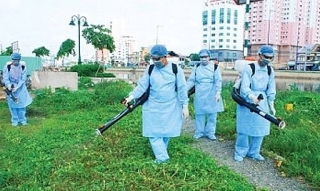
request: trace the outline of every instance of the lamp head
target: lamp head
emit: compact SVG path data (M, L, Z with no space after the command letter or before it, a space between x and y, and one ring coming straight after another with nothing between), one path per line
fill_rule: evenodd
M86 20L83 25L84 27L88 27L89 26Z
M71 20L69 24L70 25L75 26L75 24L73 20Z

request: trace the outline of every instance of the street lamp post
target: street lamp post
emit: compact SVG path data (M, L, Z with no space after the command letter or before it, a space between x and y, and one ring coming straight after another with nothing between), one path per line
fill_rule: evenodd
M81 48L80 43L80 23L83 22L83 25L81 26L87 27L85 26L89 26L87 22L87 21L86 17L78 15L73 15L71 18L71 20L69 24L70 25L75 26L75 21L77 21L78 29L78 64L81 64L81 59L80 46Z

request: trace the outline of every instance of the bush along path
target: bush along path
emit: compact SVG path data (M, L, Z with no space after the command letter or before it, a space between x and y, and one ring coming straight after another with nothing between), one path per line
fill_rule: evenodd
M251 159L245 158L244 162L238 162L234 161L233 157L234 149L234 141L228 141L220 139L218 137L217 141L212 141L206 138L201 138L194 143L192 146L210 155L216 160L219 165L227 166L235 172L240 174L247 178L251 184L252 184L258 189L266 189L272 191L313 191L308 185L301 180L286 177L280 172L275 168L276 163L274 160L267 157L265 161L256 161ZM184 122L183 129L183 133L187 134L192 136L194 131L194 121L190 119Z

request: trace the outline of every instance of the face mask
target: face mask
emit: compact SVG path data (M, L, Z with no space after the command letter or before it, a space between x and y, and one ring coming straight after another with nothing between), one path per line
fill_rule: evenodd
M271 63L271 60L262 58L260 62L261 66L265 66Z
M13 61L13 65L16 66L20 65L19 64L19 61Z
M208 62L207 58L200 58L201 64L203 65L207 65L208 63Z
M154 65L158 68L162 68L164 66L161 61L153 61Z

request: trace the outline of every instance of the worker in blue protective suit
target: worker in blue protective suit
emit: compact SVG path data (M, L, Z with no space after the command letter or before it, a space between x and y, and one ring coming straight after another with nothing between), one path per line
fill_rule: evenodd
M9 108L11 115L11 120L12 126L17 126L19 123L23 125L27 125L26 111L26 107L32 103L32 99L30 96L26 86L27 74L26 66L21 64L20 59L21 61L21 54L17 53L12 53L11 57L12 61L7 63L4 67L3 70L3 81L6 88L10 91L12 91L13 95L17 98L18 102L14 102L13 100L8 97L7 96L7 100Z
M143 128L142 133L144 137L148 137L156 160L154 162L158 164L168 162L169 158L167 148L171 137L180 137L183 118L187 118L189 116L188 105L187 87L184 73L181 67L177 66L177 74L173 73L172 63L168 62L167 57L167 50L165 46L161 45L156 45L151 48L150 53L151 60L153 61L154 67L150 75L148 73L150 65L148 66L143 75L138 81L137 85L122 104L126 104L132 100L140 97L147 90L150 84L150 94L148 100L142 105Z
M199 54L201 61L200 65L194 67L188 80L187 79L187 84L188 90L195 86L194 108L195 110L195 132L193 138L198 139L204 136L211 140L216 140L216 135L217 113L224 111L223 101L221 97L222 83L222 76L219 67L214 65L218 64L217 61L210 61L210 53L208 49L204 49L199 52Z
M274 116L276 112L274 107L274 103L276 92L275 78L273 68L269 76L267 66L274 60L274 52L273 47L266 45L260 47L258 54L258 61L254 62L255 66L255 71L253 76L253 69L248 65L245 66L241 74L240 95L248 102L258 105L259 108L264 111L271 111ZM264 136L269 135L270 131L270 122L247 108L238 104L236 114L236 126L237 136L235 144L235 148L234 159L237 161L243 161L244 157L248 157L259 161L263 161L264 157L260 155L260 151ZM259 94L262 94L263 99L258 99Z

